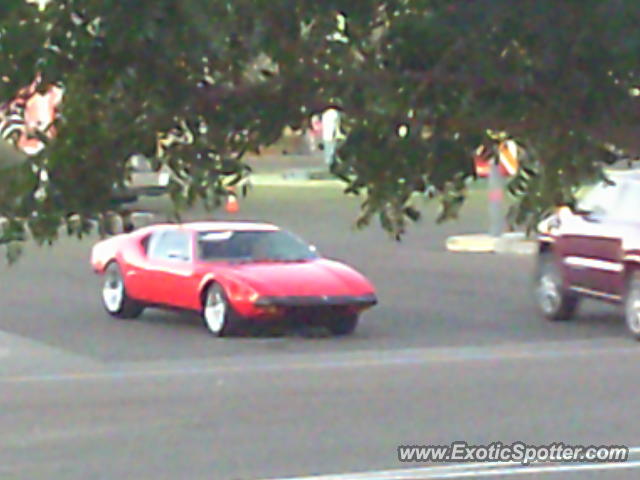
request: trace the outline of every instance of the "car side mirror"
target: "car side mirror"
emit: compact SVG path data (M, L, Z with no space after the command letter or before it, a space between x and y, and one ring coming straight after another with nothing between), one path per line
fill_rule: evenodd
M606 213L605 209L600 208L596 207L591 209L577 208L573 209L573 213L581 217L585 220L591 222L595 222L601 220Z

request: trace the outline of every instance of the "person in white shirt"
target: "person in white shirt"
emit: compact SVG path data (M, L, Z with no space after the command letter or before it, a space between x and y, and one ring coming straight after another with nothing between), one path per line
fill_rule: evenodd
M324 151L324 157L326 165L330 168L332 167L335 161L337 141L340 133L340 112L338 109L331 107L323 112L322 117L322 135Z

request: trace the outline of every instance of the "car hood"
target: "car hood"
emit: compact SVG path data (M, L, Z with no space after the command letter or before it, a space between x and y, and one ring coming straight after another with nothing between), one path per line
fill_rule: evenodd
M362 295L374 293L374 287L365 277L350 267L339 262L326 259L316 259L302 262L260 262L235 265L229 269L232 276L256 289L260 295L271 296L303 296L326 295Z

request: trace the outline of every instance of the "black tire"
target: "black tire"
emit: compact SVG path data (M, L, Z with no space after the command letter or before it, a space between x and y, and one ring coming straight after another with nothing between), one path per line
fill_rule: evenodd
M341 313L334 316L326 321L326 326L333 335L342 336L353 334L357 326L359 318L358 313Z
M127 293L125 283L119 265L115 262L110 262L106 268L103 276L104 280L102 294L103 306L109 315L118 319L133 319L139 317L143 312L145 308L143 304L132 299ZM113 297L108 298L109 292Z
M577 309L579 302L579 297L564 288L562 274L555 262L552 254L545 252L539 255L534 287L536 304L543 317L551 321L566 321L571 319L574 315Z
M640 341L640 272L634 272L629 278L627 285L627 289L624 302L625 320L627 328L634 339Z
M204 325L214 336L221 337L238 334L241 326L241 319L231 305L223 288L218 283L212 283L206 288L202 298L202 310L201 314ZM214 315L208 308L217 306L223 311L220 319L220 312Z

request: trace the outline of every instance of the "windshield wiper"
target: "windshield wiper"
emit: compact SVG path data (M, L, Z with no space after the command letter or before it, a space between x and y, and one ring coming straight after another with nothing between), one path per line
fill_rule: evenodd
M228 259L228 263L233 264L241 264L252 263L256 261L255 259L248 257L244 257L242 258Z

